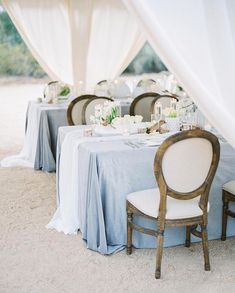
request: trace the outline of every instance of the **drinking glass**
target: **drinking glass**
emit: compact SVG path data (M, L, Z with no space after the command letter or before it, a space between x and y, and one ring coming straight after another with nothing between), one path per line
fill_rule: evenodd
M157 123L159 123L159 122L161 119L161 114L157 113L159 114L155 113L153 114L151 114L151 124L153 125Z

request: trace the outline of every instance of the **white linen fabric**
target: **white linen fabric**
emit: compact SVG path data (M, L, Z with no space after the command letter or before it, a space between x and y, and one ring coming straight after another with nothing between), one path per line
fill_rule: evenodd
M220 0L208 1L200 0L196 1L192 0L180 0L176 1L168 0L122 0L130 11L134 13L141 27L145 30L149 42L170 71L175 75L177 79L192 98L210 122L235 147L235 137L234 133L235 125L235 118L234 114L235 102L234 82L235 60L235 1L231 0Z
M39 127L40 112L37 104L35 103L30 103L29 106L28 110L28 114L27 129L24 141L23 149L21 151L18 155L11 156L4 159L0 161L0 166L3 167L10 167L21 166L33 168L34 166L36 150L37 146L37 142Z
M152 217L157 218L159 209L160 197L160 193L158 188L154 188L156 189L151 189L134 192L127 195L127 200L138 209L143 212L143 213ZM166 219L181 219L199 216L203 214L201 209L199 208L199 204L200 196L189 200L180 200L172 198L168 196L167 199L167 204ZM209 202L208 204L208 213L209 211Z
M55 110L59 109L63 109L66 111L68 105L63 103L59 104L49 104L37 103L33 101L30 101L28 106L27 115L27 129L25 135L23 147L21 151L18 155L7 157L0 161L0 166L5 167L11 167L20 166L34 168L35 166L35 161L37 148L39 137L40 122L42 111L45 109Z
M79 193L79 186L77 178L79 178L78 173L80 168L77 168L78 154L78 149L80 144L87 142L112 141L123 139L123 136L110 136L105 138L97 137L83 137L83 129L80 129L67 133L63 141L61 148L61 154L59 168L58 186L60 195L64 195L59 197L59 205L52 219L46 227L49 229L55 229L60 232L64 232L66 234L76 234L83 224L79 221L84 218L83 215L86 211L82 210L83 203L87 199L76 197Z
M85 87L90 87L100 80L114 77L120 74L131 61L143 45L146 39L140 30L133 16L129 14L126 8L122 2L118 0L53 0L49 1L45 0L2 0L3 4L19 32L34 56L51 78L65 82L74 85L78 85L80 80L84 81Z

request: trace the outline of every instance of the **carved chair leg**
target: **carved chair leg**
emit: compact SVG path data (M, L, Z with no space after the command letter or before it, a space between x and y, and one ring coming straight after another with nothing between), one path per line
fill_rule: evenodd
M133 213L128 210L127 211L127 247L126 252L129 256L132 252L132 225L131 225L133 218Z
M225 195L223 191L223 203L222 220L222 231L221 240L224 241L226 240L226 236L227 224L227 220L228 214L227 216L228 206L228 200L227 200Z
M164 231L160 231L160 233L158 235L158 243L156 257L156 264L155 277L156 279L160 279L161 275L161 266L163 250L164 236Z
M205 268L206 271L210 271L209 253L208 242L207 229L206 225L202 224L201 227L202 243L204 256Z
M191 230L190 232L191 226L186 226L186 234L185 247L190 247L191 241Z

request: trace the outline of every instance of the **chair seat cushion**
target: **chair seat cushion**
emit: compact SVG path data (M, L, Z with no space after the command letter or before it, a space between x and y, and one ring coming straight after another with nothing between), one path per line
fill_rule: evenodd
M158 217L158 213L160 198L160 193L158 188L154 188L156 189L151 189L139 191L128 194L127 199L132 205L145 214L152 217L156 218ZM182 219L194 217L202 215L203 213L198 204L200 198L199 196L195 198L188 200L181 200L175 199L169 196L167 198L167 204L166 219L172 220L175 219ZM209 202L208 204L208 212L209 210Z
M226 183L223 185L223 189L228 192L235 195L235 180L231 180L233 181L230 181Z

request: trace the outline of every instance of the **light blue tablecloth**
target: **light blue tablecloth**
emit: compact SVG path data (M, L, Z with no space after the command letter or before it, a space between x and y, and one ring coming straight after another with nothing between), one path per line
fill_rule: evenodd
M84 212L79 216L81 225L80 228L82 236L87 242L87 247L103 254L109 254L120 250L124 248L126 244L126 197L128 193L140 190L157 187L153 172L153 162L156 151L156 147L148 147L137 149L132 149L119 140L115 142L82 143L78 148L78 162L79 174L77 182L79 187L78 204L82 205L81 210ZM221 158L217 172L210 193L210 206L208 230L209 235L209 239L216 239L220 238L221 232L221 214L222 210L221 189L223 184L227 181L235 178L235 151L231 146L226 143L221 143ZM167 228L165 235L164 246L171 246L184 243L185 239L185 228ZM152 248L156 247L156 240L154 237L135 232L133 233L133 243L136 248ZM148 227L155 228L156 224L141 218L136 218L137 222ZM234 220L229 220L228 227L228 235L235 235ZM193 241L201 241L197 238L193 238Z
M38 136L36 153L35 158L34 169L38 170L40 169L44 171L50 172L54 172L56 169L56 153L57 141L58 129L59 127L68 125L67 120L67 108L55 109L46 108L41 110L39 125L39 131Z
M57 108L40 108L40 115L39 126L35 159L34 164L34 169L39 170L47 171L48 172L52 172L56 171L56 154L57 144L58 128L62 126L68 126L67 117L67 107L59 107ZM122 115L125 115L129 113L130 104L126 103L121 103ZM26 120L26 128L27 126L27 118Z

